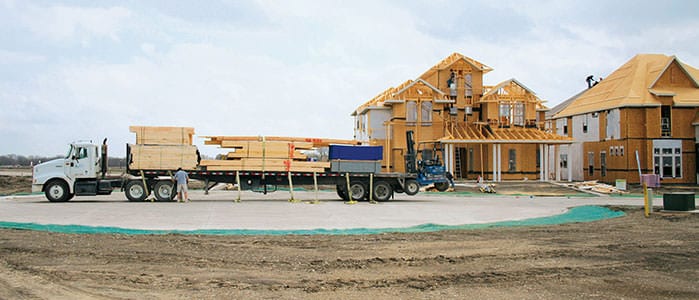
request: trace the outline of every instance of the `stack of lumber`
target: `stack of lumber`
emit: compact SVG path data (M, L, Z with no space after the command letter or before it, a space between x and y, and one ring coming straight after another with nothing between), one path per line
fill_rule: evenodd
M139 126L130 126L130 131L136 133L136 144L129 145L130 151L129 168L136 170L174 170L181 167L186 170L192 170L196 169L198 162L197 146L192 145L192 137L194 133L194 129L190 127L161 127Z
M232 150L226 154L225 159L217 160L202 160L200 165L205 167L210 171L249 171L296 172L323 172L330 167L330 162L307 161L307 157L302 151L311 150L318 147L325 147L331 144L358 144L358 141L329 139L288 137L260 137L238 136L209 136L204 143L208 145L218 145L222 148Z
M192 145L192 138L194 134L194 128L188 127L166 127L144 126L130 126L129 128L130 132L136 133L136 144L157 145Z
M144 170L175 170L180 167L186 170L192 170L196 168L197 164L197 148L193 145L147 145L138 144L134 145L130 145L131 153L131 159L129 165L129 169Z
M322 138L293 137L263 136L204 136L209 140L205 141L205 145L221 145L225 141L263 141L270 142L274 141L289 142L308 142L313 144L313 147L327 147L331 144L352 145L360 145L361 143L355 140L330 139Z

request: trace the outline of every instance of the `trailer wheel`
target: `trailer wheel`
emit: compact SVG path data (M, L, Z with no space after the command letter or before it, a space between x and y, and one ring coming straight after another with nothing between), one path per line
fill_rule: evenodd
M433 184L438 191L442 192L446 191L449 187L449 183L447 182L437 182Z
M153 192L157 201L166 202L172 201L173 199L174 183L168 180L160 180L154 185Z
M367 188L365 184L361 182L355 181L350 184L350 193L351 199L356 201L365 199L368 195Z
M60 179L56 179L48 182L44 188L46 198L51 202L65 202L71 199L73 195L70 194L68 186L66 182Z
M379 181L374 184L373 196L374 200L382 202L384 201L388 201L390 198L393 192L391 185L385 181Z
M336 185L336 187L337 195L343 200L347 201L349 199L346 193L341 185Z
M409 179L405 181L404 191L406 194L411 196L416 194L419 192L420 186L418 182L413 179Z
M145 200L148 195L146 193L146 189L141 180L132 180L126 183L124 190L125 194L129 201L136 202L141 202Z

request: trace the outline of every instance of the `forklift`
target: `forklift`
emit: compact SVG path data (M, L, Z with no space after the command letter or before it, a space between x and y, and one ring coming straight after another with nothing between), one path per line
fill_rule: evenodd
M443 192L449 188L449 181L446 175L446 170L444 165L439 156L445 156L440 142L422 142L418 144L418 151L415 150L414 132L410 130L406 132L407 152L405 157L406 173L417 174L416 179L420 186L426 186L432 184L438 191Z

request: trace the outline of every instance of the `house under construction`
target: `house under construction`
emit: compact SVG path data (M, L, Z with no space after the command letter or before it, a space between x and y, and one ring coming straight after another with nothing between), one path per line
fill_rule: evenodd
M550 145L569 144L573 141L570 137L557 135L545 129L545 113L547 109L533 91L514 78L495 85L484 85L484 75L493 70L487 65L458 53L454 53L438 63L415 79L387 89L357 108L352 114L355 119L355 139L374 145L382 145L384 149L383 172L405 172L406 132L412 129L417 145L421 142L437 142L445 150L443 159L447 170L457 178L474 179L481 177L491 181L526 179L549 180L549 167L552 163L549 158Z
M574 139L576 143L550 147L550 159L558 162L550 165L550 170L558 180L598 180L608 182L623 179L630 183L639 183L639 173L660 175L664 183L697 183L697 158L699 138L699 70L681 62L676 57L659 54L638 54L601 81L589 85L588 89L570 98L552 109L549 117L557 134Z

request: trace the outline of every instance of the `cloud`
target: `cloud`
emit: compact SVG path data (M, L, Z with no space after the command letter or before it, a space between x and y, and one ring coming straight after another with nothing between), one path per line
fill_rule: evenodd
M35 54L19 52L0 49L0 65L19 64L29 64L42 63L46 61L46 57L42 55L35 55Z
M114 6L95 7L63 5L40 6L30 2L4 2L5 9L0 12L0 41L4 42L0 54L0 74L0 139L18 141L0 150L24 154L54 154L63 152L63 145L73 140L110 138L113 155L123 155L123 144L134 141L128 125L194 126L198 135L294 135L341 138L351 138L353 125L349 114L358 106L389 87L414 78L451 53L460 52L496 69L484 77L487 85L515 77L554 105L583 89L586 75L605 76L639 51L676 54L687 63L697 66L697 18L676 12L661 12L663 22L653 23L653 19L615 18L617 4L597 2L586 5L565 1L472 1L461 3L449 1L294 1L214 2L194 5L187 2L168 1L164 4L138 1ZM656 9L642 1L639 15L652 14ZM203 147L206 155L220 150ZM672 1L671 7L683 7Z
M116 41L119 40L118 33L122 30L132 13L128 9L121 7L99 8L77 7L57 5L49 7L42 7L31 5L22 11L21 18L22 24L35 34L57 41L69 41L75 38L81 39L97 37L98 38L109 38Z

